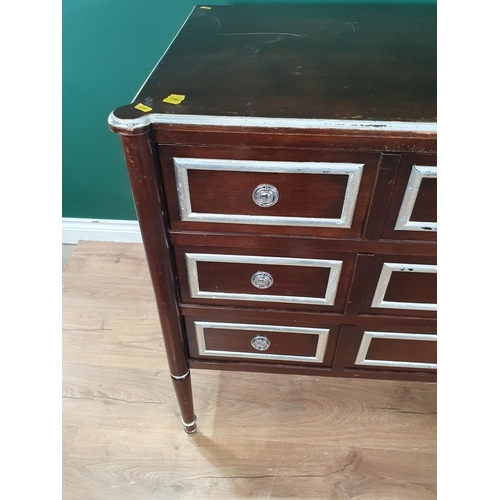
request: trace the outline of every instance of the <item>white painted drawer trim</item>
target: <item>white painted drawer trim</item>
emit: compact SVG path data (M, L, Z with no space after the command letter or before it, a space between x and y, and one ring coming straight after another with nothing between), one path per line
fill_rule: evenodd
M237 255L186 253L185 255L188 274L188 281L191 298L231 300L244 300L264 302L274 302L295 304L324 305L330 306L334 305L342 265L342 261L330 260L272 257ZM200 290L197 265L198 261L225 263L233 263L292 266L305 267L317 267L331 269L324 297L313 297L287 296L267 294L234 293L206 291Z
M365 359L367 354L372 340L374 338L419 341L437 341L437 335L433 334L404 333L382 332L365 331L362 338L355 362L356 365L385 367L404 368L437 369L437 364L433 363L413 362Z
M377 285L372 302L371 307L376 308L401 309L408 310L437 311L437 304L433 303L404 302L392 301L388 301L384 300L385 295L393 272L437 273L437 265L419 264L384 263L381 271Z
M261 360L290 361L320 363L324 361L329 334L330 329L266 325L233 323L195 321L196 339L200 356L221 357L232 357ZM247 352L212 350L207 350L205 340L205 329L210 328L247 331L249 330L263 333L270 332L318 335L318 342L315 356L301 356L291 355L269 354L261 352Z
M351 227L364 165L355 163L290 162L280 161L262 161L186 158L173 157L181 220L185 221L215 223L250 224L281 226L299 226L349 228ZM250 215L207 213L198 213L192 211L190 190L188 174L189 170L212 170L241 172L286 173L348 175L348 179L341 216L340 218L324 218ZM316 199L309 202L315 203Z
M411 221L410 218L413 211L421 183L423 178L437 178L437 167L427 166L418 166L414 165L411 172L395 226L395 230L425 231L429 231L433 232L437 231L437 222L427 222Z

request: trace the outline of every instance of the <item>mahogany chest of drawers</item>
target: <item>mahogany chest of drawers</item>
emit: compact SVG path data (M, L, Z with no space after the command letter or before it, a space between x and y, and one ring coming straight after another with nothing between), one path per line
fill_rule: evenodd
M191 367L355 377L434 381L436 376L436 183L436 6L261 5L257 6L196 6L174 40L131 104L116 109L109 117L109 127L121 137L158 308L168 360L186 432L196 431L190 375Z

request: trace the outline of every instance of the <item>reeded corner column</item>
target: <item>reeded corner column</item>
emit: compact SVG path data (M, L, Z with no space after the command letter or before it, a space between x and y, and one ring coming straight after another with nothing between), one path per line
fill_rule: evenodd
M126 162L135 205L156 300L169 368L181 414L181 418L185 431L189 434L196 432L196 423L188 359L179 307L171 245L169 239L167 224L167 211L164 198L159 165L151 135L151 127L148 116L123 119L116 116L123 109L126 114L130 114L130 106L120 108L110 115L108 122L111 130L120 135Z

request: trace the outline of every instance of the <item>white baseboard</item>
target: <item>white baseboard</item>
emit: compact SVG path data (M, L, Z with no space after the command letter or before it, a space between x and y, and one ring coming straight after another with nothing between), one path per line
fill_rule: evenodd
M120 242L131 243L142 243L142 239L138 223L137 221L117 220L95 219L67 218L62 218L62 244L76 244L79 240L100 241Z

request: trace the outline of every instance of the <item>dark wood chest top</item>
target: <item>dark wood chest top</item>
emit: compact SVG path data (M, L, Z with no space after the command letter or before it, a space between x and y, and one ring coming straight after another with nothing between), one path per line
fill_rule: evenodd
M115 120L137 120L153 122L189 122L189 117L258 118L373 121L436 124L436 7L425 5L283 5L196 6L180 31L131 104L121 107L114 111ZM162 101L171 94L185 95L185 99L179 104L170 104ZM139 102L151 110L142 111L135 108Z

